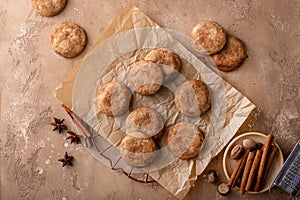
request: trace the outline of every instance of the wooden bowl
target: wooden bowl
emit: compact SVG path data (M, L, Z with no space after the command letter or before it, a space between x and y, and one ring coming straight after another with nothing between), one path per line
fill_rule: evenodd
M230 152L233 147L237 144L241 144L242 146L242 141L245 139L251 139L256 142L260 142L260 143L264 144L266 139L266 135L261 133L255 132L249 132L240 135L232 140L228 145L225 150L223 158L223 168L226 178L229 180L230 177L238 160L233 160L235 159L230 158ZM273 181L283 166L284 160L282 152L279 146L276 142L273 141L273 145L274 143L278 149L267 178L265 183L261 191L257 192L249 191L247 191L247 193L252 194L257 194L262 193L268 190Z

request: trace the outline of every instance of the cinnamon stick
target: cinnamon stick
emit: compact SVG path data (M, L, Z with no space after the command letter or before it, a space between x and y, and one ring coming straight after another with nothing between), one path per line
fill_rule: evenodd
M91 136L89 132L82 124L76 116L71 109L64 104L62 104L62 106L66 111L72 119L75 124L80 129L84 135L85 138L87 138Z
M265 183L269 172L273 162L278 149L277 148L275 145L272 145L270 152L270 153L267 163L264 174L264 177L262 182L262 186L264 186Z
M249 151L247 150L243 155L241 159L239 160L235 166L234 170L228 182L228 186L233 187L234 187L238 179L241 175L242 171L244 168L246 161Z
M239 193L244 194L246 185L249 175L253 161L256 153L254 152L249 152L249 154L248 154L244 170L242 177L241 184L240 183Z
M252 188L255 178L257 175L258 170L261 158L262 152L261 150L257 150L255 156L253 163L251 167L250 173L249 175L245 189L247 191L251 191L252 189Z
M273 138L273 135L269 134L268 134L266 138L266 140L263 148L263 152L260 164L258 171L257 180L255 185L254 190L255 191L257 192L261 190L262 186L262 184L264 176L264 172L268 155Z

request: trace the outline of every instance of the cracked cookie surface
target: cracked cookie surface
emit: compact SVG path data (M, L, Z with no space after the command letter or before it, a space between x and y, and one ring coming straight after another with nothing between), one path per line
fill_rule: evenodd
M30 0L32 6L35 11L41 15L44 16L48 17L53 16L58 14L63 11L66 5L67 1L68 0Z
M58 54L64 57L68 58L72 58L80 54L84 49L86 45L87 41L87 39L86 34L83 28L76 24L71 22L65 22L53 28L55 29L50 33L50 43L53 50Z

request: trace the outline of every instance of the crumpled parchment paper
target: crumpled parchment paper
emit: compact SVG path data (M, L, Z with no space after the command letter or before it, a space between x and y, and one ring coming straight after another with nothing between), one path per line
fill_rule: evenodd
M123 116L111 118L98 112L95 100L98 86L112 80L119 80L127 84L128 66L134 62L143 58L147 52L155 48L167 48L180 55L183 66L181 73L173 82L167 84L156 94L152 96L144 96L137 94L133 94L133 104L131 110L143 106L148 106L160 112L164 118L166 130L172 125L180 121L189 121L200 127L205 134L205 139L198 157L188 161L179 159L173 156L162 141L160 155L152 165L136 169L135 173L146 172L161 185L179 199L183 199L189 191L197 178L204 170L209 163L231 139L250 113L256 107L248 99L209 68L168 33L137 8L129 4L124 8L120 14L102 35L95 45L56 89L55 96L86 122L114 145L118 145L124 136L124 123L129 111ZM211 109L203 116L196 118L189 118L182 115L176 110L174 103L174 94L177 86L184 81L191 79L198 79L203 81L208 85L212 101ZM123 166L125 170L131 167ZM111 155L118 157L119 155Z

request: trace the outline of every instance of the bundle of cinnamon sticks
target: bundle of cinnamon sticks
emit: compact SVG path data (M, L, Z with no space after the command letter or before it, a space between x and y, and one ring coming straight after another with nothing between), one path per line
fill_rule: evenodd
M228 182L229 187L234 187L239 184L239 193L244 194L245 191L253 191L257 192L261 190L264 185L276 154L278 149L275 145L272 145L273 135L269 134L268 133L265 143L261 149L257 149L253 150L246 149L243 155L238 161L235 166L234 170Z

